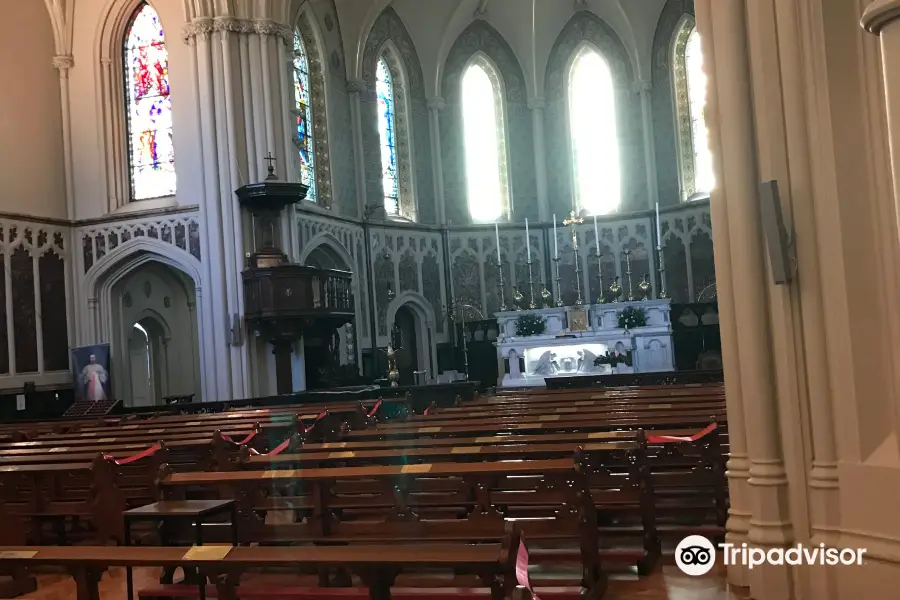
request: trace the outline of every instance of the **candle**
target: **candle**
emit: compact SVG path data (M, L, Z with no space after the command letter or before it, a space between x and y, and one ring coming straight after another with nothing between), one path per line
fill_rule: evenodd
M656 201L656 220L657 238L657 242L660 247L662 242L661 229L661 224L659 212L659 205Z
M529 229L528 219L526 217L525 222L526 234L527 262L531 262L530 242L530 238Z
M556 216L554 213L553 218L553 228L554 250L554 258L557 259L559 258L558 253L557 226L556 228Z
M597 220L596 213L593 217L593 221L595 234L596 250L598 258L600 255L599 237Z
M499 230L498 225L495 221L495 233L497 250L498 264L498 265L502 263L500 256L500 247Z

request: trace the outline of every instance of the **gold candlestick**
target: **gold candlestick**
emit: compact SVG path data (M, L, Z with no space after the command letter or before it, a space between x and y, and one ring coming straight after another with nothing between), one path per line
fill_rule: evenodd
M573 247L575 271L575 279L577 295L575 305L579 306L583 305L583 301L581 291L580 268L578 252L578 239L576 226L583 223L583 218L577 217L573 210L567 219L562 222L565 226L571 226L573 243Z
M631 250L626 248L624 252L626 260L626 270L628 289L628 295L627 297L629 301L633 301L635 299L633 295L632 275L631 266L630 256Z
M649 298L651 285L649 279L649 274L645 273L641 281L638 286L643 296L641 300L648 300Z

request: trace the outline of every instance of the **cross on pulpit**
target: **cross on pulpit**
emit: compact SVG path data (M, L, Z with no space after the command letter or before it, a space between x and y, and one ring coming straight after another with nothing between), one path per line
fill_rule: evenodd
M274 164L276 159L271 152L268 152L267 156L262 159L268 163L267 169L268 173L266 180L276 180L277 178L275 171Z

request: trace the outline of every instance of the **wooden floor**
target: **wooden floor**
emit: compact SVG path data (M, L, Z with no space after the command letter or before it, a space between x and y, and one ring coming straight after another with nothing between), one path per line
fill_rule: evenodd
M727 591L724 577L720 574L697 577L690 577L683 574L673 565L666 565L657 568L652 575L636 580L625 580L613 578L610 582L608 593L604 596L604 600L744 600L746 596ZM38 600L71 600L75 598L74 582L69 576L47 574L38 576L38 591L19 598ZM119 600L125 597L125 584L124 569L114 568L104 575L100 584L101 600ZM135 590L151 585L158 574L158 569L135 569Z

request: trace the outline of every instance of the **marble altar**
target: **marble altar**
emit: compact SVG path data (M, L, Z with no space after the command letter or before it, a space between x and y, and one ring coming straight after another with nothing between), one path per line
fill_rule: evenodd
M555 307L494 313L498 321L499 333L496 344L502 377L500 385L504 387L543 386L545 376L567 375L572 376L614 372L657 372L674 371L674 357L670 316L671 306L669 299L661 299L586 305L579 307ZM516 336L517 319L524 314L537 314L545 319L546 329L542 335ZM625 330L618 327L618 313L629 306L634 306L644 310L647 326ZM619 365L614 371L608 365L594 366L594 359L608 351L632 352L632 366Z

